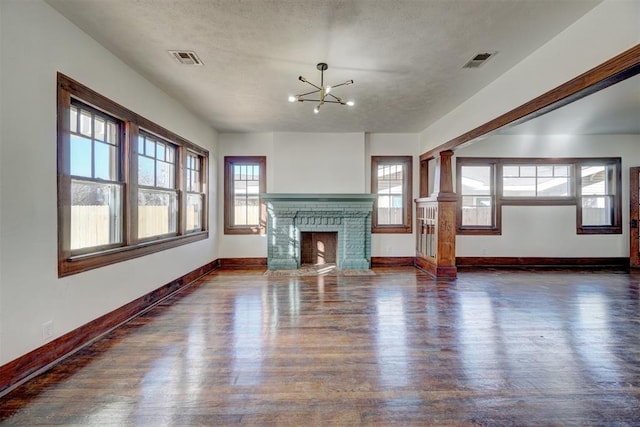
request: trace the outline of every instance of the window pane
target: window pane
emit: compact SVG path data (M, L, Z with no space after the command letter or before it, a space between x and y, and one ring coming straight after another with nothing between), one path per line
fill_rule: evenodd
M492 190L491 185L491 166L461 166L461 191L463 195L490 195Z
M260 210L259 195L248 196L246 200L247 210L246 219L248 225L258 225L260 221Z
M70 140L70 171L71 175L92 178L92 145L90 139L74 135L71 135Z
M554 168L554 176L559 177L569 177L569 173L570 167L567 165L555 165Z
M538 166L537 169L537 176L540 177L552 177L553 175L553 166L551 165L545 165L543 166Z
M107 125L107 139L106 137L107 142L108 142L112 144L116 144L118 139L117 134L117 128L116 124L112 122L108 122Z
M156 158L163 161L165 160L165 145L160 143L157 143L156 148Z
M608 226L613 225L613 196L590 196L582 198L582 226L595 226L599 225L604 226Z
M240 196L236 195L233 200L234 204L234 212L233 225L238 225L242 226L244 225L248 225L247 218L247 201L245 196L243 195Z
M601 165L595 166L581 166L581 175L582 195L603 195L607 194L606 166Z
M536 179L528 177L520 178L506 178L506 176L503 180L503 197L536 197Z
M555 178L537 178L537 197L570 197L570 182L568 177L557 177Z
M191 231L202 230L202 213L203 199L202 195L198 194L187 194L186 213L186 230Z
M92 120L91 115L88 111L81 110L80 125L80 133L86 136L90 137L92 136L91 127Z
M71 213L70 226L71 250L83 249L106 245L122 243L122 228L121 185L72 180L71 187Z
M77 107L73 106L71 106L70 113L70 128L71 132L77 133L77 129L78 111Z
M150 140L149 138L145 138L145 154L150 157L155 157L155 145L154 141Z
M105 140L105 120L100 117L95 117L94 125L95 127L94 131L95 133L94 138L98 140L103 141Z
M173 233L177 231L177 194L174 192L169 192L145 189L139 189L138 194L138 238L144 238Z
M536 166L520 166L520 176L523 177L535 177L536 175Z
M116 149L113 145L97 142L95 144L95 178L97 178L114 181L117 181L116 164L117 154Z
M154 167L155 163L154 160L143 156L138 156L138 181L139 185L153 186L155 182L154 181Z
M174 188L174 169L172 164L166 163L161 161L157 161L157 169L156 186L163 188Z
M493 219L492 198L487 196L462 196L462 226L493 226Z
M503 177L518 177L519 175L519 167L517 166L505 166L507 165L503 166Z
M252 195L256 196L259 195L260 189L259 185L259 181L247 181L246 184L246 189L247 195Z
M144 137L140 136L138 138L138 154L144 154L144 152L145 142Z

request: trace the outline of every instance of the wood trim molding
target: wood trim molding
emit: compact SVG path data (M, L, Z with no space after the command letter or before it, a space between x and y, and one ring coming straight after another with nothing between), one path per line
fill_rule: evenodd
M415 257L371 257L371 267L390 267L411 266L415 266Z
M458 268L469 267L571 267L575 268L592 267L605 267L628 268L629 264L629 257L589 257L585 258L565 257L456 257L456 264Z
M439 146L432 149L420 156L420 160L428 160L435 157L443 150L452 150L477 138L492 132L507 125L520 123L554 110L640 73L640 43L605 62L516 108Z
M439 266L422 257L416 257L415 267L424 271L433 276L437 279L455 279L457 276L457 267L453 266Z
M49 369L64 359L92 342L153 307L165 299L179 292L196 283L195 281L206 274L219 268L219 260L214 260L132 301L113 311L95 319L32 351L0 367L0 397L6 394L31 378Z
M267 258L257 257L253 258L219 258L220 265L220 269L267 269Z

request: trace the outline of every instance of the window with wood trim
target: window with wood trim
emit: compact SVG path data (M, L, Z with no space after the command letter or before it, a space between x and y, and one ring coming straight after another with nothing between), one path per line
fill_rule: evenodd
M412 156L372 156L371 171L371 192L376 195L372 219L372 233L412 233Z
M58 270L60 277L119 262L195 241L208 238L206 215L206 162L208 152L104 97L62 74L58 74ZM197 227L187 227L191 193L197 193L198 201ZM190 171L187 161L190 155L199 168L193 192L186 185Z
M538 205L572 205L577 207L576 234L618 234L622 232L621 223L621 158L457 158L457 192L459 196L459 205L457 221L457 234L501 234L501 208L505 205L533 206Z
M224 179L225 183L224 204L224 228L225 234L259 234L264 233L266 225L266 209L259 194L266 192L266 156L225 156L224 161Z
M483 232L483 234L494 234L499 231L498 229L496 209L495 164L459 164L458 192L460 199L459 217L458 220L458 228L462 230L478 230Z
M204 220L203 216L205 211L204 207L206 196L203 191L204 186L202 180L202 172L205 168L203 166L204 158L193 152L187 150L186 159L186 219L186 232L193 232L202 231Z
M176 147L168 142L140 130L138 140L138 239L145 239L177 234L178 194L176 188Z

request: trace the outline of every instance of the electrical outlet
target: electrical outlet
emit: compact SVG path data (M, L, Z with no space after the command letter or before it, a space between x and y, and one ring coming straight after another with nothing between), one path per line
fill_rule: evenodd
M44 341L47 341L53 338L53 321L47 321L42 324L42 337Z

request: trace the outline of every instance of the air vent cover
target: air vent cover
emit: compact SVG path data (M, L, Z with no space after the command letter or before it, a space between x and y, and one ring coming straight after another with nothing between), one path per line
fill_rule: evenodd
M484 52L476 54L473 58L464 65L463 68L478 68L487 62L490 58L494 56L497 52L493 51L495 52Z
M202 66L203 64L202 62L195 52L191 51L178 51L172 50L168 52L180 63L184 65L193 65Z

